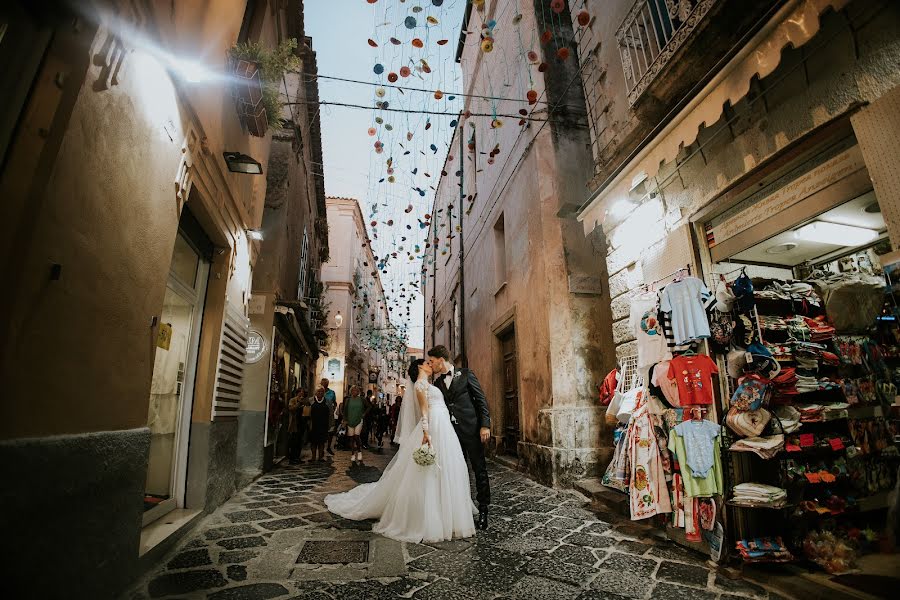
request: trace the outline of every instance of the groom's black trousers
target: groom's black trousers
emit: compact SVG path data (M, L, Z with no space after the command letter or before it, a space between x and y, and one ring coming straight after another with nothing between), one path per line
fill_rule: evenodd
M484 448L479 435L466 435L457 429L456 431L464 454L471 465L474 472L476 484L476 496L479 509L486 508L490 503L490 488Z

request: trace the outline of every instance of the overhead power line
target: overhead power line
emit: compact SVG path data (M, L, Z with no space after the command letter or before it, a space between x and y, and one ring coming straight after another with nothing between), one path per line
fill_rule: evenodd
M440 91L445 96L454 96L466 98L472 98L499 101L505 101L523 103L528 103L528 99L518 98L512 98L463 93L459 92L451 92L435 89L415 88L353 79L323 75L310 75L309 81L317 78L371 86L388 88L414 92L433 94ZM549 104L545 101L539 101L538 104Z
M324 101L311 101L298 101L284 102L283 105L299 105L314 104L322 106L334 106L367 110L378 110L392 112L414 114L421 114L458 117L465 116L457 112L449 112L407 109L379 108L372 106L338 102ZM470 113L466 116L481 117L489 117L496 118L500 117L530 121L541 122L549 120L547 119L536 118L529 115L494 113Z

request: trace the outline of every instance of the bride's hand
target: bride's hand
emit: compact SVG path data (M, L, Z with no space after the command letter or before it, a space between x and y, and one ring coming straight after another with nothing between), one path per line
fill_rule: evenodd
M427 432L423 432L422 445L426 444L431 445L431 440L430 436Z

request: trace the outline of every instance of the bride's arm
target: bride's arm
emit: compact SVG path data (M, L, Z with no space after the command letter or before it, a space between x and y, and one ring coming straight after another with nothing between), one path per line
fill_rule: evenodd
M423 385L418 382L415 387L417 401L422 415L421 422L423 434L422 444L430 443L429 426L429 414L427 396L427 385Z

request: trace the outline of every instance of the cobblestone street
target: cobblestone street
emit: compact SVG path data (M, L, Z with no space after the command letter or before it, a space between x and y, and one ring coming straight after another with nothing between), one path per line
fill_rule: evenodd
M653 544L628 522L612 524L598 520L577 493L546 488L497 463L490 464L494 504L490 528L472 539L425 545L399 543L371 533L372 522L353 522L332 516L324 509L323 498L329 493L346 490L360 482L376 480L394 452L386 449L384 454L365 452L366 466L349 472L349 453L340 450L332 463L279 468L246 488L201 523L162 564L126 596L130 600L153 598L208 598L212 600L311 599L368 600L394 598L439 599L591 599L653 598L705 600L776 597L749 583L728 580L709 570L701 557L676 547Z

